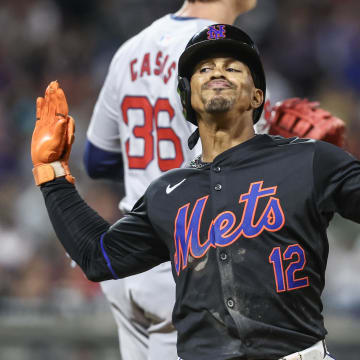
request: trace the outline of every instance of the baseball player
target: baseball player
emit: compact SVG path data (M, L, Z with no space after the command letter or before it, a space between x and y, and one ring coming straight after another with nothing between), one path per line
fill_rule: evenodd
M256 5L256 0L193 0L185 1L181 9L175 14L169 14L157 20L147 28L121 46L112 61L104 84L96 104L88 131L85 155L85 166L89 175L94 178L123 179L125 186L125 195L120 204L120 208L123 213L129 212L151 182L169 169L183 167L200 153L200 146L190 150L187 145L187 139L195 128L191 123L184 121L181 104L176 90L177 84L177 61L189 38L206 25L219 22L233 23L238 15L251 9ZM123 360L156 360L160 358L176 359L176 333L171 320L172 312L175 301L175 284L172 277L170 263L165 263L147 272L118 281L107 281L100 285L110 304L118 329L121 356Z
M40 185L54 229L66 250L92 281L122 278L144 271L170 260L176 287L176 301L172 320L178 332L178 355L185 360L219 360L254 359L309 360L332 359L326 350L321 298L328 252L326 229L335 212L360 224L360 162L340 148L322 141L267 135L255 135L253 126L259 119L264 105L265 77L259 55L251 38L237 27L214 23L192 37L178 63L179 91L187 120L199 127L189 138L189 146L193 147L200 137L203 154L194 160L189 167L168 171L150 185L131 211L113 225L108 224L83 201L77 192L68 165L74 130L74 120L69 116L65 96L56 81L50 84L44 97L37 100L37 120L32 141L33 172L36 184Z

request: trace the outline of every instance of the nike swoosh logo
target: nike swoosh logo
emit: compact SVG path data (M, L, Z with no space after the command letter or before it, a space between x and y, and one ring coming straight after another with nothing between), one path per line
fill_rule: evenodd
M186 178L184 179L178 183L173 186L169 186L171 185L169 184L166 189L166 194L169 194L184 182L185 182Z

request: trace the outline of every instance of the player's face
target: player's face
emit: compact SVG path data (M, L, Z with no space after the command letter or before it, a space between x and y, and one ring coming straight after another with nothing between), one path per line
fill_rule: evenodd
M235 58L224 56L210 58L200 62L196 67L191 79L191 103L194 110L199 114L206 113L221 113L234 110L242 112L249 109L252 105L254 95L258 89L255 88L249 68L243 63Z

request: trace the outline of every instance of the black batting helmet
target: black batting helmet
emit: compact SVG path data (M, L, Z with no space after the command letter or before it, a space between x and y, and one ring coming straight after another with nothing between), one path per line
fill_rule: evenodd
M191 106L191 96L190 81L194 68L200 61L219 53L228 54L237 59L243 62L249 67L255 86L263 91L265 99L266 85L265 76L259 53L255 44L251 38L243 31L235 26L223 24L215 24L207 27L193 36L188 43L178 62L178 91L180 95L184 111L184 115L186 119L197 126L197 121L195 112ZM264 100L262 105L253 111L253 120L254 124L258 121L263 110Z

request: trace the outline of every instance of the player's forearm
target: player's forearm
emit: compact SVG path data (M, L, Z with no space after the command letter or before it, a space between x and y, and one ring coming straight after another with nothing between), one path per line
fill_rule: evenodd
M112 275L107 266L102 253L100 241L101 235L108 230L109 224L92 209L88 206L78 193L74 185L70 183L63 178L58 178L53 181L45 183L41 187L50 219L57 235L62 244L70 256L82 269L89 280L96 281L111 279Z

